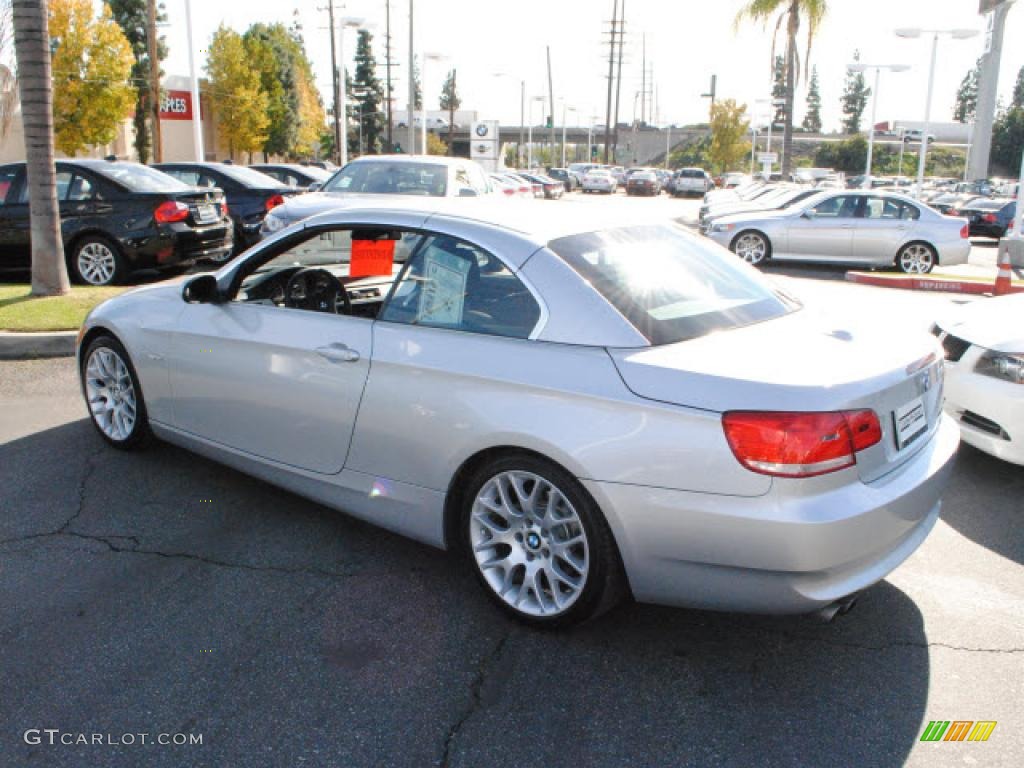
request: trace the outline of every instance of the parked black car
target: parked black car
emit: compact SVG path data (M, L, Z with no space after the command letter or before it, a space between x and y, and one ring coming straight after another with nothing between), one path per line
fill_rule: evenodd
M311 189L318 189L331 177L332 173L317 167L297 164L277 163L275 164L250 164L249 168L272 177L285 186L303 191L311 191Z
M547 175L524 172L518 172L517 175L525 178L533 184L540 184L543 191L543 197L547 199L560 199L565 192L564 183Z
M969 234L973 237L987 237L997 239L1004 237L1015 215L1016 205L1014 200L1009 198L975 198L960 208L949 211L948 215L960 216L969 219Z
M235 253L242 251L260 240L259 231L266 213L273 208L284 203L285 198L298 194L298 190L286 186L276 179L254 170L229 163L207 162L176 162L157 164L153 166L185 183L205 188L214 187L223 191L234 226ZM227 255L221 260L227 260L231 255Z
M565 168L549 168L547 172L548 176L563 183L566 192L571 192L579 185L576 177Z
M133 162L83 159L56 161L57 188L63 239L71 279L97 286L124 282L135 269L171 270L187 267L199 259L222 259L232 251L233 233L223 194L219 190L190 187L164 173ZM0 166L0 269L22 271L31 267L31 251L28 196L24 162Z
M639 170L631 173L628 177L626 184L626 191L627 195L648 195L655 196L659 194L661 190L660 182L655 172L646 170Z

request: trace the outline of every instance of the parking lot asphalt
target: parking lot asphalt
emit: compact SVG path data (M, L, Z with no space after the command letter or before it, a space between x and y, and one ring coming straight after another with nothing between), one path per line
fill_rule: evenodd
M963 447L938 525L923 547L886 580L867 592L853 612L828 625L809 617L759 617L626 605L576 630L554 633L529 630L496 613L458 558L394 536L163 443L133 454L108 449L87 421L72 360L0 362L0 724L0 766L824 766L1018 766L1024 764L1024 471ZM813 307L921 328L953 300L782 274L781 279ZM920 743L929 720L993 720L999 723L986 743ZM122 744L26 744L28 729L103 736ZM202 745L125 744L124 734L201 734Z

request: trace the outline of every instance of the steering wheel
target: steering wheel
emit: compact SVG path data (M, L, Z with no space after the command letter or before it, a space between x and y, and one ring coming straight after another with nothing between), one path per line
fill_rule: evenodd
M343 306L342 314L351 315L352 307L348 293L333 274L323 268L304 268L295 272L288 281L285 291L285 307L338 314L339 310L338 304L340 298Z

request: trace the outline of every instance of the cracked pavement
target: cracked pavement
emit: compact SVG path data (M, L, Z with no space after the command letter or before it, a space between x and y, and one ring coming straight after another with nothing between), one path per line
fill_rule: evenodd
M534 632L507 620L489 604L468 572L451 556L394 536L167 445L127 454L106 447L88 424L70 360L0 363L0 681L0 765L21 766L460 766L897 766L1024 765L1024 528L1021 524L1024 472L965 448L940 521L924 547L886 581L869 591L852 613L827 626L811 618L752 617L629 605L572 632ZM69 733L202 733L203 746L28 746L21 737L28 728L57 728ZM917 739L929 719L998 720L989 743L921 744Z

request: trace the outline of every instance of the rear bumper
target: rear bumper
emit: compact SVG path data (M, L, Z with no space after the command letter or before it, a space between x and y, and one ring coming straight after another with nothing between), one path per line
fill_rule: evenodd
M938 519L941 495L951 472L960 434L954 421L946 416L930 441L911 459L889 474L871 483L860 482L855 468L848 470L850 481L837 489L807 481L775 481L770 492L762 497L734 497L592 481L584 482L604 511L615 535L634 596L644 602L709 609L776 614L812 612L880 581L919 547Z
M220 255L231 251L233 242L232 227L227 222L200 227L182 223L168 224L141 236L137 234L120 240L133 269L155 268L160 269L188 264L202 259Z
M971 246L970 241L966 239L960 239L951 244L938 248L938 264L941 266L950 266L964 264L968 262Z

